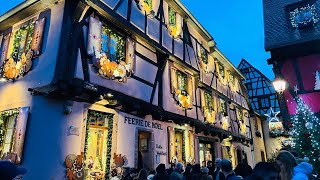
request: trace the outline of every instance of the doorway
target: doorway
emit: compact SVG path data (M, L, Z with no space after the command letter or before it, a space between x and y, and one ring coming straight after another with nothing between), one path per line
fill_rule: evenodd
M152 153L151 136L151 132L145 131L140 131L139 129L138 134L138 169L144 168L149 169L153 168L152 159L153 158Z
M214 147L212 142L199 141L199 159L201 164L203 164L204 161L206 165L208 162L209 161L213 161L215 157L214 156L214 150L213 146Z

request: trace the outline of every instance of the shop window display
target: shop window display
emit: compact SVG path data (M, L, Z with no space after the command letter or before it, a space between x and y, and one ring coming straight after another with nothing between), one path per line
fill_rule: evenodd
M97 111L89 110L88 115L86 131L86 136L85 155L84 153L85 159L84 161L86 165L85 168L85 177L89 179L92 178L101 178L108 174L110 166L111 141L112 137L112 122L113 114L99 112Z
M29 110L29 107L23 107L25 108L21 108L4 111L0 112L0 150L1 160L7 160L18 164L19 163L21 162L22 158L23 147L26 127Z
M183 162L185 160L184 155L184 138L183 131L175 131L175 155L177 158L178 162Z
M212 145L209 143L199 143L199 157L201 164L202 162L206 162L206 165L208 161L212 161L213 160Z

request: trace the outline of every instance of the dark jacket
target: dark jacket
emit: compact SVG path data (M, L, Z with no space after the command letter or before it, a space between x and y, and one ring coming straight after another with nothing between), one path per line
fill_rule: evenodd
M248 176L252 173L252 169L251 166L245 163L239 163L235 169L234 171L236 175L239 175L243 177L244 178Z
M240 180L242 179L238 177L233 173L231 174L230 174L224 179L227 180Z
M213 175L212 173L213 180L219 180L225 180L225 177L223 173L218 170L214 171ZM219 175L218 179L217 178L217 173L219 173Z
M166 174L167 173L161 174L157 173L153 178L153 180L169 180L170 176Z
M170 180L185 180L184 176L180 173L175 170L171 173L170 178Z

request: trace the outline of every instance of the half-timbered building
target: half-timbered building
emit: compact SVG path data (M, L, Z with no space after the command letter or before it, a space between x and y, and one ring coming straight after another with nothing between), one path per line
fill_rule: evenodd
M26 179L39 179L108 178L111 170L119 167L154 168L162 162L168 166L174 162L195 163L207 162L218 157L230 159L234 166L245 159L252 166L255 162L252 132L248 102L242 83L244 76L234 67L217 47L212 37L192 15L180 1L162 0L88 0L84 1L72 0L30 0L24 2L0 17L1 56L0 109L0 146L1 158L11 160L29 169Z

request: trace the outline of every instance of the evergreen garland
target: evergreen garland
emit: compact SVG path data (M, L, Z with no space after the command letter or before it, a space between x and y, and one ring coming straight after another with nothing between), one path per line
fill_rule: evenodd
M32 41L32 37L34 30L34 23L31 23L31 24L24 26L23 26L18 30L17 31L14 36L13 46L13 50L12 51L11 56L15 61L19 61L23 52L24 51L20 51L21 42L23 37L22 35L25 33L26 33L26 43L24 49L25 52L30 49L30 46Z
M5 122L8 118L13 116L16 117L17 117L19 113L19 109L11 109L13 110L9 110L0 112L0 146L1 148L4 142L5 130L6 132L5 127L6 122L5 124Z

